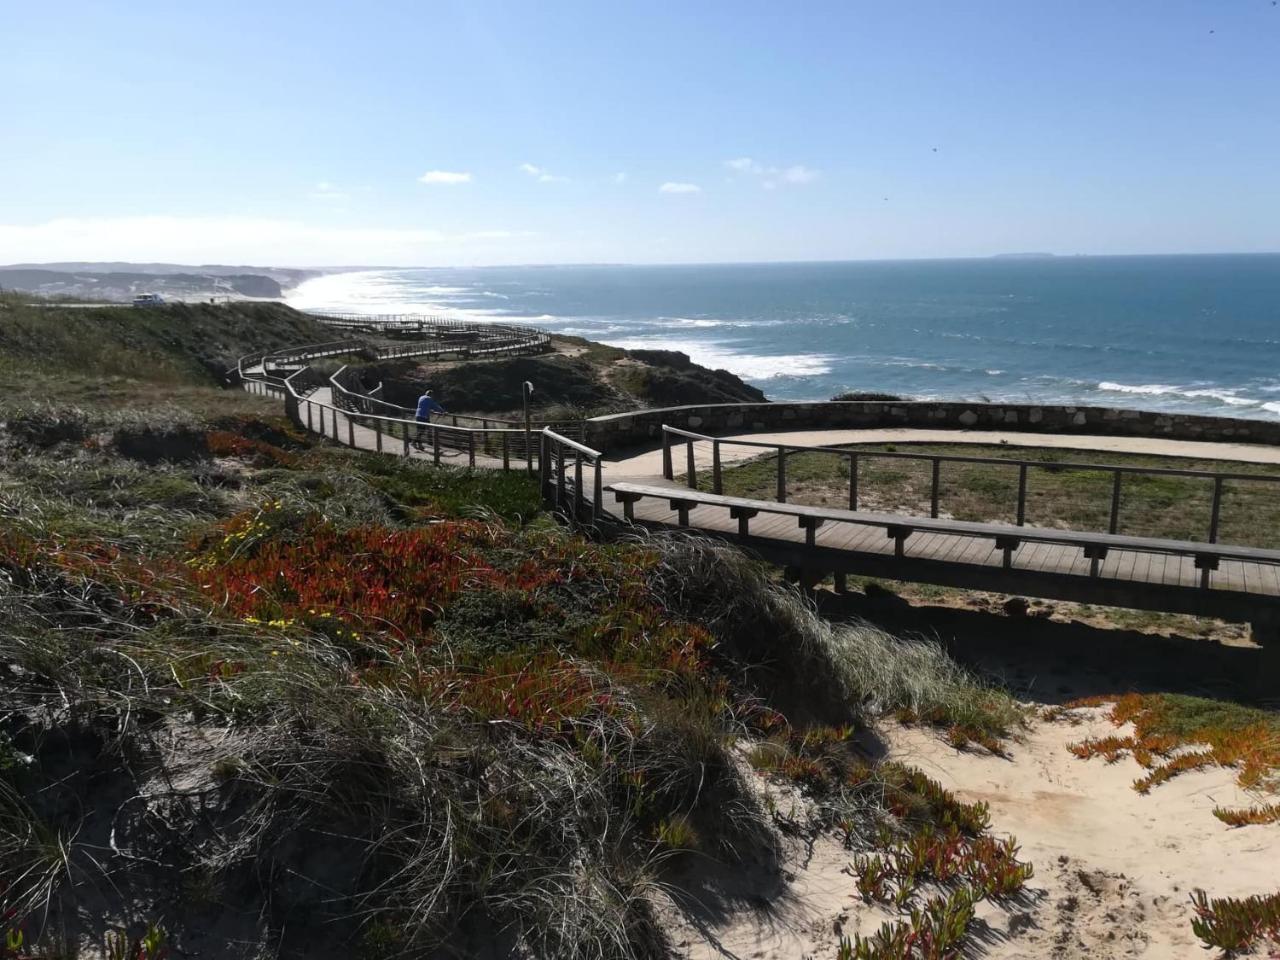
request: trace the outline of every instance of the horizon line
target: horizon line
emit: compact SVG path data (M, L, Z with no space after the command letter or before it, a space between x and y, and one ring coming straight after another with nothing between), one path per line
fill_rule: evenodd
M152 265L197 268L248 267L283 270L307 270L334 273L386 270L442 270L510 268L621 267L686 267L885 263L971 262L993 260L1016 261L1152 258L1233 257L1259 257L1280 256L1280 249L1263 251L1228 251L1160 253L1088 253L1012 252L982 255L861 258L815 258L768 260L642 261L612 261L518 262L434 265L396 264L300 265L217 262L189 263L148 260L57 260L0 264L0 270L23 269L46 269L69 264L101 265L105 264Z

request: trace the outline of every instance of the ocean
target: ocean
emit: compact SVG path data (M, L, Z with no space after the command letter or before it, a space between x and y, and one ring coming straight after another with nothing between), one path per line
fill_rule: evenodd
M1280 418L1280 254L1252 255L1002 258L965 260L661 266L541 266L375 270L327 275L301 284L287 299L294 307L373 313L436 313L476 319L519 321L628 348L664 348L684 351L700 364L731 370L778 400L819 400L846 391L880 391L916 398L1091 404L1258 418Z

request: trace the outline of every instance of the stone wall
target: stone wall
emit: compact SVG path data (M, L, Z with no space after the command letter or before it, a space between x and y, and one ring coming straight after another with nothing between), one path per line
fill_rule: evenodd
M600 417L587 421L584 443L607 453L660 442L662 424L712 435L811 429L892 428L963 429L1168 438L1185 440L1226 441L1280 445L1280 421L1265 421L1098 407L1018 404L983 404L917 401L909 402L844 402L725 404L673 407Z

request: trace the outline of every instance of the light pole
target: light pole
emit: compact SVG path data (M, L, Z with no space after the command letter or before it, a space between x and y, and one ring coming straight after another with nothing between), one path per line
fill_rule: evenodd
M526 438L526 469L529 474L533 474L532 451L532 435L529 402L530 396L535 388L530 381L524 381L522 387L523 412Z

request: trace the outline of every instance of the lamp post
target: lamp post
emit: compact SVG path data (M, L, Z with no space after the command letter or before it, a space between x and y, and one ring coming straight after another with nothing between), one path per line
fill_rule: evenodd
M524 421L526 438L526 469L529 474L533 474L532 451L532 435L529 402L534 386L530 381L524 381L522 387L522 394Z

